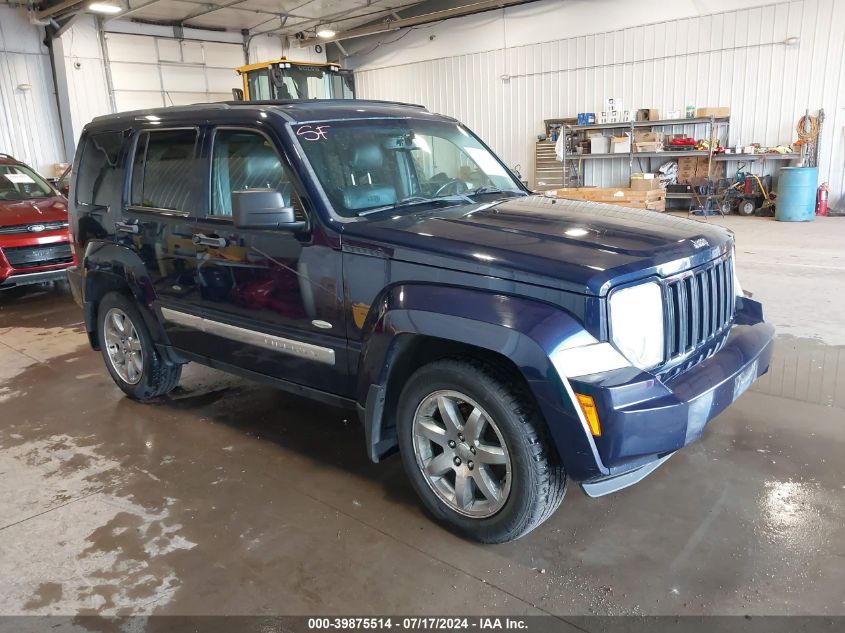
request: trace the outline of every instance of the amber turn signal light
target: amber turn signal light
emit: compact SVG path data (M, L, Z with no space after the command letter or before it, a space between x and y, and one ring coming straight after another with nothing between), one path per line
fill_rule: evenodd
M601 436L601 428L597 411L594 400L591 396L580 394L576 394L577 399L583 413L588 423L591 432L593 436Z

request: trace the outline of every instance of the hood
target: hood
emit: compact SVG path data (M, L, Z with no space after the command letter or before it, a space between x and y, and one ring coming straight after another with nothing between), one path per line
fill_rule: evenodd
M587 294L604 295L613 286L653 275L666 276L697 266L723 254L733 246L732 234L718 226L652 211L633 209L604 204L532 196L493 203L469 205L421 212L349 223L343 227L344 245L362 249L376 249L380 256L487 275Z
M30 224L41 224L50 222L67 221L68 217L67 208L67 201L59 195L48 198L42 198L26 200L0 201L0 227Z

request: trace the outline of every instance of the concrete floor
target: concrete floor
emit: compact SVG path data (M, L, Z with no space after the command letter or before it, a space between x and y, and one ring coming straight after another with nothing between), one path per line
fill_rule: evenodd
M738 232L740 279L765 305L780 334L771 373L709 426L702 441L683 450L639 486L593 501L573 485L559 513L525 539L503 546L480 546L460 540L433 523L419 507L396 458L377 466L366 461L359 424L345 413L194 365L187 366L179 391L158 403L143 405L126 399L110 380L99 354L87 348L79 310L62 289L46 288L0 305L0 614L318 614L424 613L429 614L845 614L845 347L845 219L824 218L802 225L735 217L717 220Z

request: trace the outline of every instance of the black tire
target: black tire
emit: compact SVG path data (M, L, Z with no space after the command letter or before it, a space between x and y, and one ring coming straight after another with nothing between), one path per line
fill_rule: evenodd
M516 539L528 533L549 518L562 502L566 489L566 474L547 435L545 423L532 398L517 381L487 364L472 360L441 360L422 367L411 376L401 393L397 411L397 434L404 468L415 490L430 513L438 520L462 536L484 543L501 543ZM417 461L414 442L414 417L422 402L436 391L453 390L464 394L476 402L494 419L509 454L511 463L510 490L504 505L491 516L482 518L465 516L451 507L436 494Z
M740 215L747 216L753 216L756 210L756 206L754 202L750 200L743 200L739 205L737 210Z
M166 362L157 351L143 318L134 301L127 296L118 292L112 292L105 295L98 305L97 334L105 364L115 383L131 398L141 401L149 400L167 394L176 387L181 376L181 365ZM134 384L125 380L117 372L110 358L105 333L105 319L113 308L122 311L130 321L136 332L140 345L140 352L142 359L142 368L139 379Z

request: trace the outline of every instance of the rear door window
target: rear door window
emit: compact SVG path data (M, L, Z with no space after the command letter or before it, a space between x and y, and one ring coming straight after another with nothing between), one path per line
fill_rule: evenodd
M198 133L196 129L145 131L140 133L136 145L133 167L130 200L133 206L152 209L181 211L191 214L195 213L202 203L198 164L199 160L196 156Z
M123 183L123 173L120 154L124 136L119 132L102 132L88 135L84 143L76 187L76 199L78 203L101 206L119 205Z

